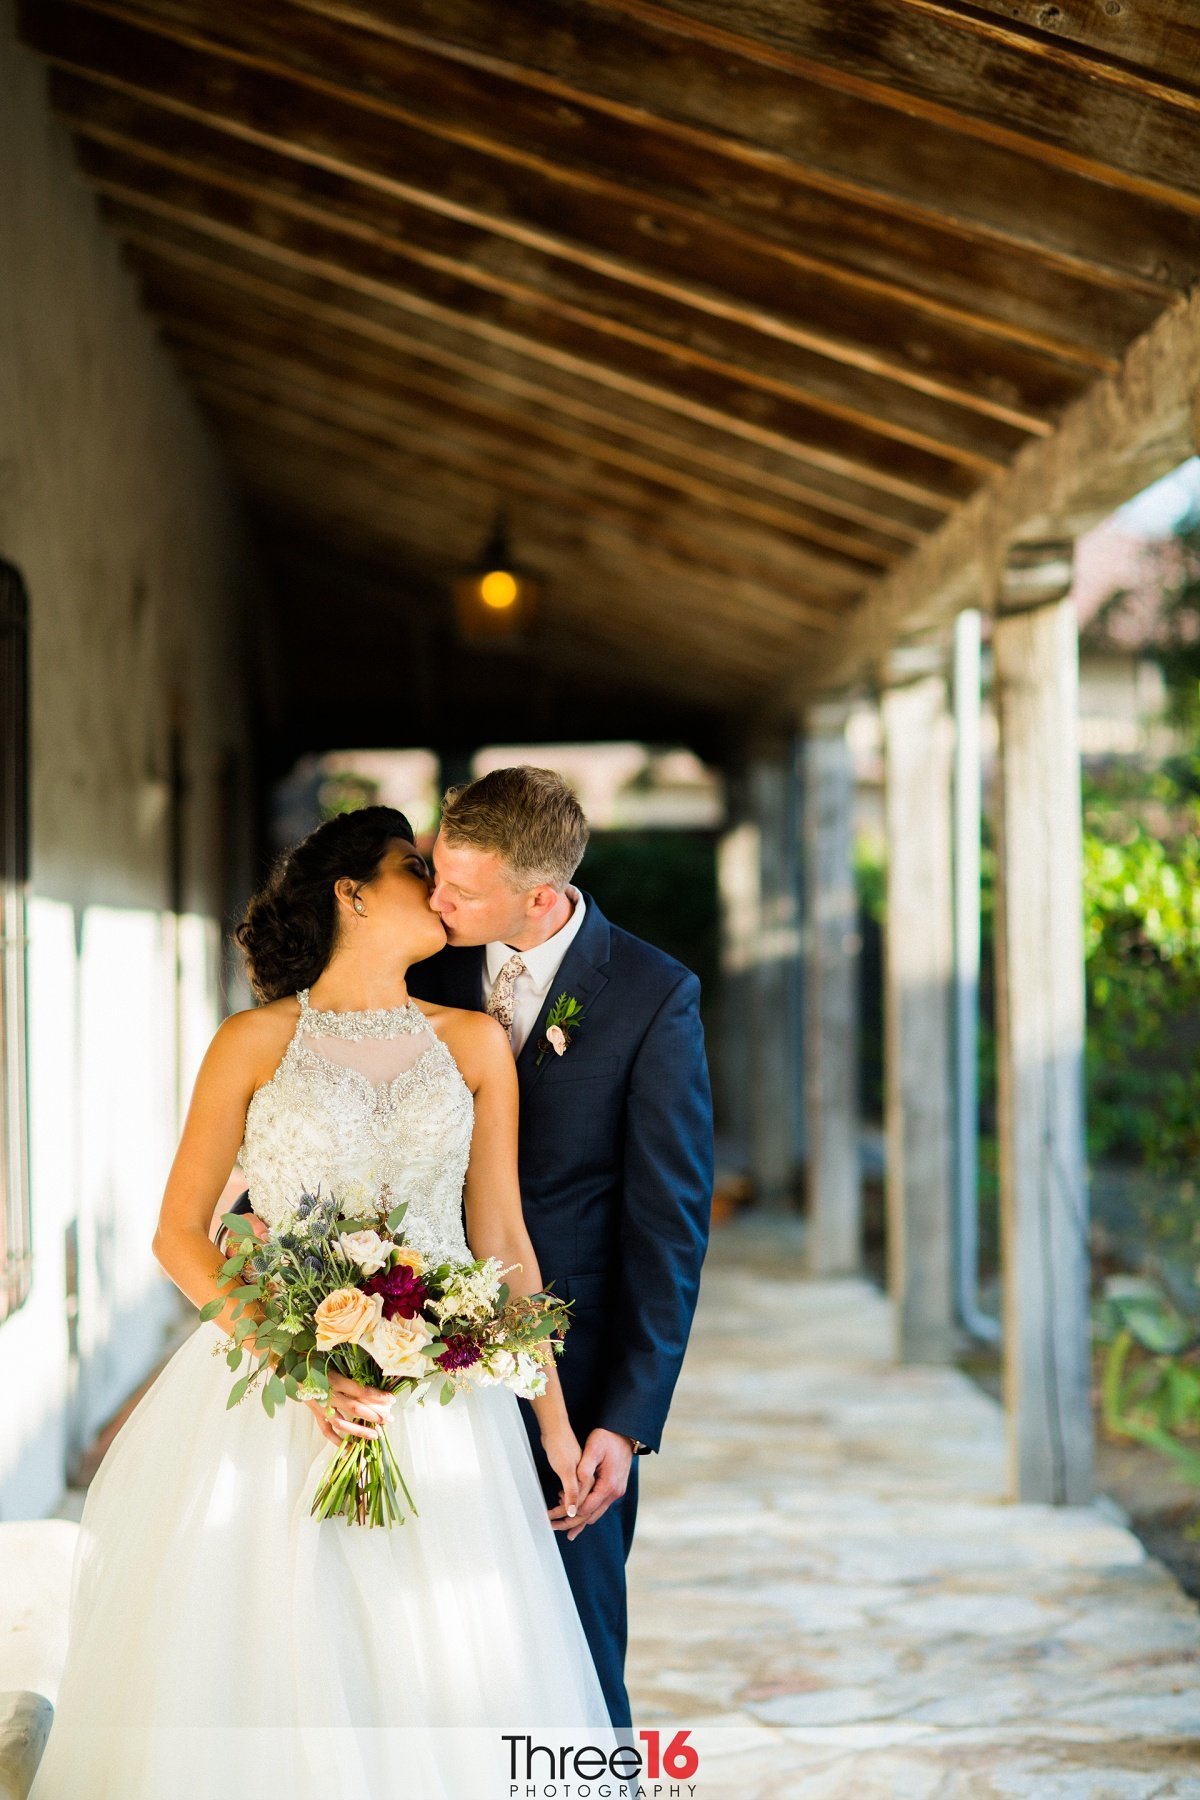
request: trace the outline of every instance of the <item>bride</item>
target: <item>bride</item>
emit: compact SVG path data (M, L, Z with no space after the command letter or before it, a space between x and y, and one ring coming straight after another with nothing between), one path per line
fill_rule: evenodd
M331 1403L288 1401L271 1420L254 1393L227 1410L232 1378L224 1357L235 1302L187 1338L118 1433L87 1493L73 1577L69 1645L53 1726L30 1800L216 1800L260 1777L290 1800L472 1800L509 1791L509 1735L582 1730L605 1743L607 1711L561 1565L515 1396L499 1386L460 1393L451 1404L393 1409L392 1396L333 1374ZM405 1237L428 1257L499 1257L516 1293L541 1287L517 1186L517 1077L504 1031L485 1015L412 1002L404 980L409 966L441 949L446 934L428 903L431 876L401 812L376 806L329 820L293 850L251 904L238 934L261 1005L224 1022L204 1059L163 1201L153 1247L162 1267L197 1309L218 1296L222 1255L208 1235L214 1207L236 1160L247 1173L255 1214L278 1229L306 1190L407 1200ZM337 1444L388 1432L420 1514L389 1530L311 1518L311 1501ZM553 1370L535 1412L568 1508L586 1497L576 1472L581 1453Z

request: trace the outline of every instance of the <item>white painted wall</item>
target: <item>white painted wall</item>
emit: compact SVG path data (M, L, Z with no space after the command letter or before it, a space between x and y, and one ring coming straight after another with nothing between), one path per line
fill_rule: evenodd
M247 607L247 565L234 500L206 430L140 308L135 286L73 167L68 139L46 109L44 67L16 42L11 0L0 0L0 554L22 570L31 601L33 830L29 1019L35 1282L29 1303L0 1327L0 1392L5 1396L5 1430L0 1435L0 1520L52 1511L62 1494L69 1443L89 1438L157 1362L168 1326L185 1306L149 1249L179 1122L177 1087L186 1087L218 1015L217 961L223 831L218 797L222 758L235 753L246 768L244 652L239 622ZM168 749L172 715L182 723L186 777L184 918L168 912ZM67 1230L74 1220L79 1236L79 1367L68 1359L64 1261Z

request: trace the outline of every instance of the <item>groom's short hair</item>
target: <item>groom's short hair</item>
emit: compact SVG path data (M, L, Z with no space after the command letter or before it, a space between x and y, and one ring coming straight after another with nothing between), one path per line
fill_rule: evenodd
M546 883L560 890L566 887L582 860L589 836L588 824L577 797L563 777L553 770L523 765L493 771L470 783L451 788L444 796L440 829L448 843L496 853L516 892Z

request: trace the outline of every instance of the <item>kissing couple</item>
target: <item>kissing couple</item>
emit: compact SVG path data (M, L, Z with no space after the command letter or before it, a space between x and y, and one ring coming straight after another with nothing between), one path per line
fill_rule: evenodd
M68 1656L32 1800L74 1800L85 1768L89 1800L223 1800L231 1781L268 1777L294 1800L391 1800L399 1790L452 1800L481 1793L478 1733L566 1729L628 1734L626 1562L634 1533L639 1458L658 1449L696 1305L712 1200L712 1117L696 977L668 955L613 924L573 881L589 828L574 793L555 772L515 766L448 793L430 867L404 814L379 805L329 819L284 856L237 929L258 1005L224 1021L205 1056L163 1200L153 1246L163 1269L198 1309L223 1296L212 1214L236 1163L260 1234L285 1229L304 1193L380 1193L407 1205L403 1235L427 1261L498 1257L517 1296L549 1289L570 1304L570 1329L538 1399L521 1400L501 1385L467 1388L449 1404L396 1407L392 1394L331 1373L330 1401L289 1400L273 1420L258 1406L226 1406L233 1300L186 1339L118 1432L87 1493L73 1583ZM421 1511L401 1528L374 1531L312 1517L310 1503L337 1444L385 1433L411 1478Z

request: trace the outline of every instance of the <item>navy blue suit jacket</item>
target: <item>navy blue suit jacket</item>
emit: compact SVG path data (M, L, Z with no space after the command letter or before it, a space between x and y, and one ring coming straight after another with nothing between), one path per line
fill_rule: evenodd
M589 895L585 918L552 984L542 1013L517 1059L520 1094L519 1172L524 1214L545 1283L574 1304L560 1371L571 1420L581 1440L598 1425L658 1448L694 1314L710 1221L713 1175L711 1094L699 1010L700 985L696 976L667 954L609 923ZM449 948L409 971L409 989L420 999L482 1011L485 950ZM586 1015L564 1056L537 1053L551 1005L564 992L578 999Z

